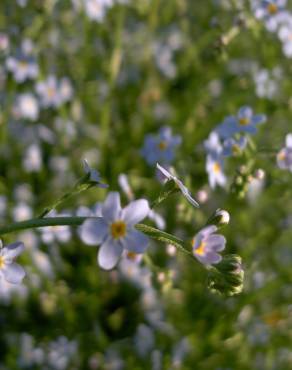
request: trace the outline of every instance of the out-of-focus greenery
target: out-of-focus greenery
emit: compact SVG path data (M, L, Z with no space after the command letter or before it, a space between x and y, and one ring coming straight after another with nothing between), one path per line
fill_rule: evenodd
M97 248L90 248L82 243L75 228L68 242L43 243L39 229L3 236L4 245L19 239L25 243L26 250L18 261L26 269L27 275L21 287L13 288L0 281L0 369L118 369L287 370L292 368L291 281L292 246L291 217L292 210L291 173L277 168L276 153L284 144L285 136L290 130L292 115L291 59L284 56L276 34L267 30L263 21L256 19L248 1L141 0L113 1L100 21L92 20L84 10L85 1L36 0L18 1L2 0L0 6L0 41L8 37L8 47L1 43L0 90L0 174L1 224L37 216L44 208L69 189L83 173L82 159L87 158L91 166L99 170L110 191L119 190L118 175L126 174L135 197L153 201L162 189L155 176L155 168L147 165L140 153L146 134L157 134L161 126L170 126L174 134L182 135L182 142L172 165L194 195L205 190L208 198L199 209L192 208L179 194L169 198L156 209L166 220L166 232L191 239L217 208L227 209L231 216L230 224L221 231L227 239L226 253L237 253L242 257L245 279L243 293L230 298L211 293L207 288L207 273L201 266L178 252L172 256L164 244L152 241L145 260L140 267L126 267L123 273L119 267L109 272L102 270L96 263ZM229 180L227 189L209 189L203 141L225 116L234 115L244 105L251 106L255 112L266 114L267 120L252 139L254 147L240 157L227 160L226 173ZM55 108L42 108L34 85L51 74L60 79L66 76L72 84L73 94L68 101ZM24 40L30 40L39 69L38 77L18 84L6 67L7 57L16 55ZM265 171L265 179L258 194L249 182L244 197L238 197L238 191L231 192L232 183L243 164L250 168L252 176L258 167ZM70 199L57 211L75 215L79 206L91 207L98 201L104 201L108 189L92 188L76 197ZM38 118L30 120L17 115L17 98L24 93L31 93L39 100ZM275 79L276 91L272 97L258 94L256 76L265 69L271 72L276 67L280 71ZM38 150L32 155L29 151L32 146ZM41 163L34 167L35 156ZM128 199L123 194L123 205Z

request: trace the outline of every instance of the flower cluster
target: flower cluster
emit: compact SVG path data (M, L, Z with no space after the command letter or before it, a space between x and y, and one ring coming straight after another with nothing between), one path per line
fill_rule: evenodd
M209 183L211 188L215 188L217 184L223 188L226 184L227 180L224 171L224 167L225 157L235 156L240 155L247 145L247 139L245 134L255 134L257 131L257 125L266 122L266 116L262 114L254 114L252 108L245 106L239 109L237 115L233 116L229 116L210 133L208 140L204 141L204 146L207 153L206 169L209 177Z
M256 18L257 18L263 21L268 31L276 33L279 39L282 43L282 48L283 52L286 57L291 58L292 56L292 40L291 36L292 32L292 12L287 9L286 10L287 0L265 0L259 1L255 0L257 1L253 1L252 7Z

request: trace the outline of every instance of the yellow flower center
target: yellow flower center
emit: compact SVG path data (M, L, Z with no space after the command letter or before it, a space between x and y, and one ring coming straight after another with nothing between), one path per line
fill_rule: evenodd
M250 119L247 117L243 117L239 119L239 124L244 126L249 124L250 123Z
M237 144L233 144L235 145L232 145L232 153L235 155L239 153L240 153L240 149L238 145Z
M4 267L5 263L4 257L2 256L0 256L0 269Z
M29 64L25 61L20 61L19 64L19 68L22 69L27 69L28 65Z
M219 173L221 169L221 167L219 163L217 162L216 161L213 165L213 170L215 173Z
M201 242L197 249L196 248L194 252L199 255L201 256L204 255L205 251L206 244L205 242Z
M135 261L137 254L133 252L127 252L127 258L130 260Z
M160 141L158 145L158 148L163 151L166 150L167 146L167 142L165 141Z
M124 237L126 234L126 225L124 221L120 220L113 222L110 227L110 231L112 236L114 239L118 239Z
M283 151L282 151L278 153L278 159L281 160L285 160L286 156L285 152Z
M47 95L48 93L49 98L53 98L55 96L56 92L55 88L49 87L47 91Z
M276 4L272 3L268 4L268 5L267 9L270 14L276 14L278 12L278 8Z

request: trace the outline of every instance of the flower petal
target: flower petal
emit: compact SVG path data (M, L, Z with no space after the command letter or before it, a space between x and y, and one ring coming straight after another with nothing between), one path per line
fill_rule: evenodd
M134 225L143 220L148 214L150 210L148 201L144 199L139 199L141 200L132 201L128 206L123 209L122 213L122 217L125 222L130 226Z
M253 111L252 111L251 107L247 106L244 106L240 108L238 112L238 116L239 120L241 118L249 118L249 120L252 116L253 115Z
M200 255L194 254L197 259L202 263L206 265L214 264L220 262L222 258L219 254L210 252L203 255Z
M6 281L13 284L20 284L25 275L25 272L23 268L19 264L15 263L11 263L9 264L4 264L6 265L2 268L2 272L4 277Z
M210 225L205 227L198 233L201 235L204 237L205 237L215 232L218 228L214 225Z
M0 253L5 259L13 259L20 255L23 252L24 248L24 244L21 242L16 242L11 244L10 244L3 248Z
M123 250L123 247L121 243L111 238L108 238L102 245L99 250L98 255L98 263L100 267L107 270L112 269L117 263L122 254Z
M173 179L174 177L173 175L164 168L157 163L156 166L158 170L160 170L161 173L168 179Z
M121 211L120 194L117 192L110 192L107 197L104 203L103 202L102 213L103 217L108 221L110 221L117 220L120 216Z
M108 232L108 226L104 219L105 218L99 217L97 218L88 219L80 226L79 231L79 235L82 241L86 244L92 246L94 246L102 243L106 236Z
M129 250L130 252L139 253L143 253L147 247L149 242L149 238L146 235L134 229L130 231L129 231L126 236L127 237L123 238L122 243L125 249Z
M176 183L177 185L180 189L185 198L194 206L198 208L200 207L198 203L193 199L188 189L187 188L180 180L176 179Z
M286 135L286 145L288 148L292 148L292 134L290 133Z
M208 249L211 251L220 251L224 250L226 242L225 236L217 234L212 234L214 235L210 235L207 240L208 244Z

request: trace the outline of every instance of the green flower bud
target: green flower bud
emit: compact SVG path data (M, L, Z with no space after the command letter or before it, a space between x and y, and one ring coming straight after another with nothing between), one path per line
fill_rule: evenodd
M241 293L243 288L244 272L242 268L242 261L240 256L231 254L231 255L225 255L221 262L212 267L209 271L208 282L208 286L211 291L224 295L230 296Z
M211 216L207 222L207 225L215 225L218 227L223 226L228 224L230 220L230 214L226 211L227 210L217 209L213 215Z

